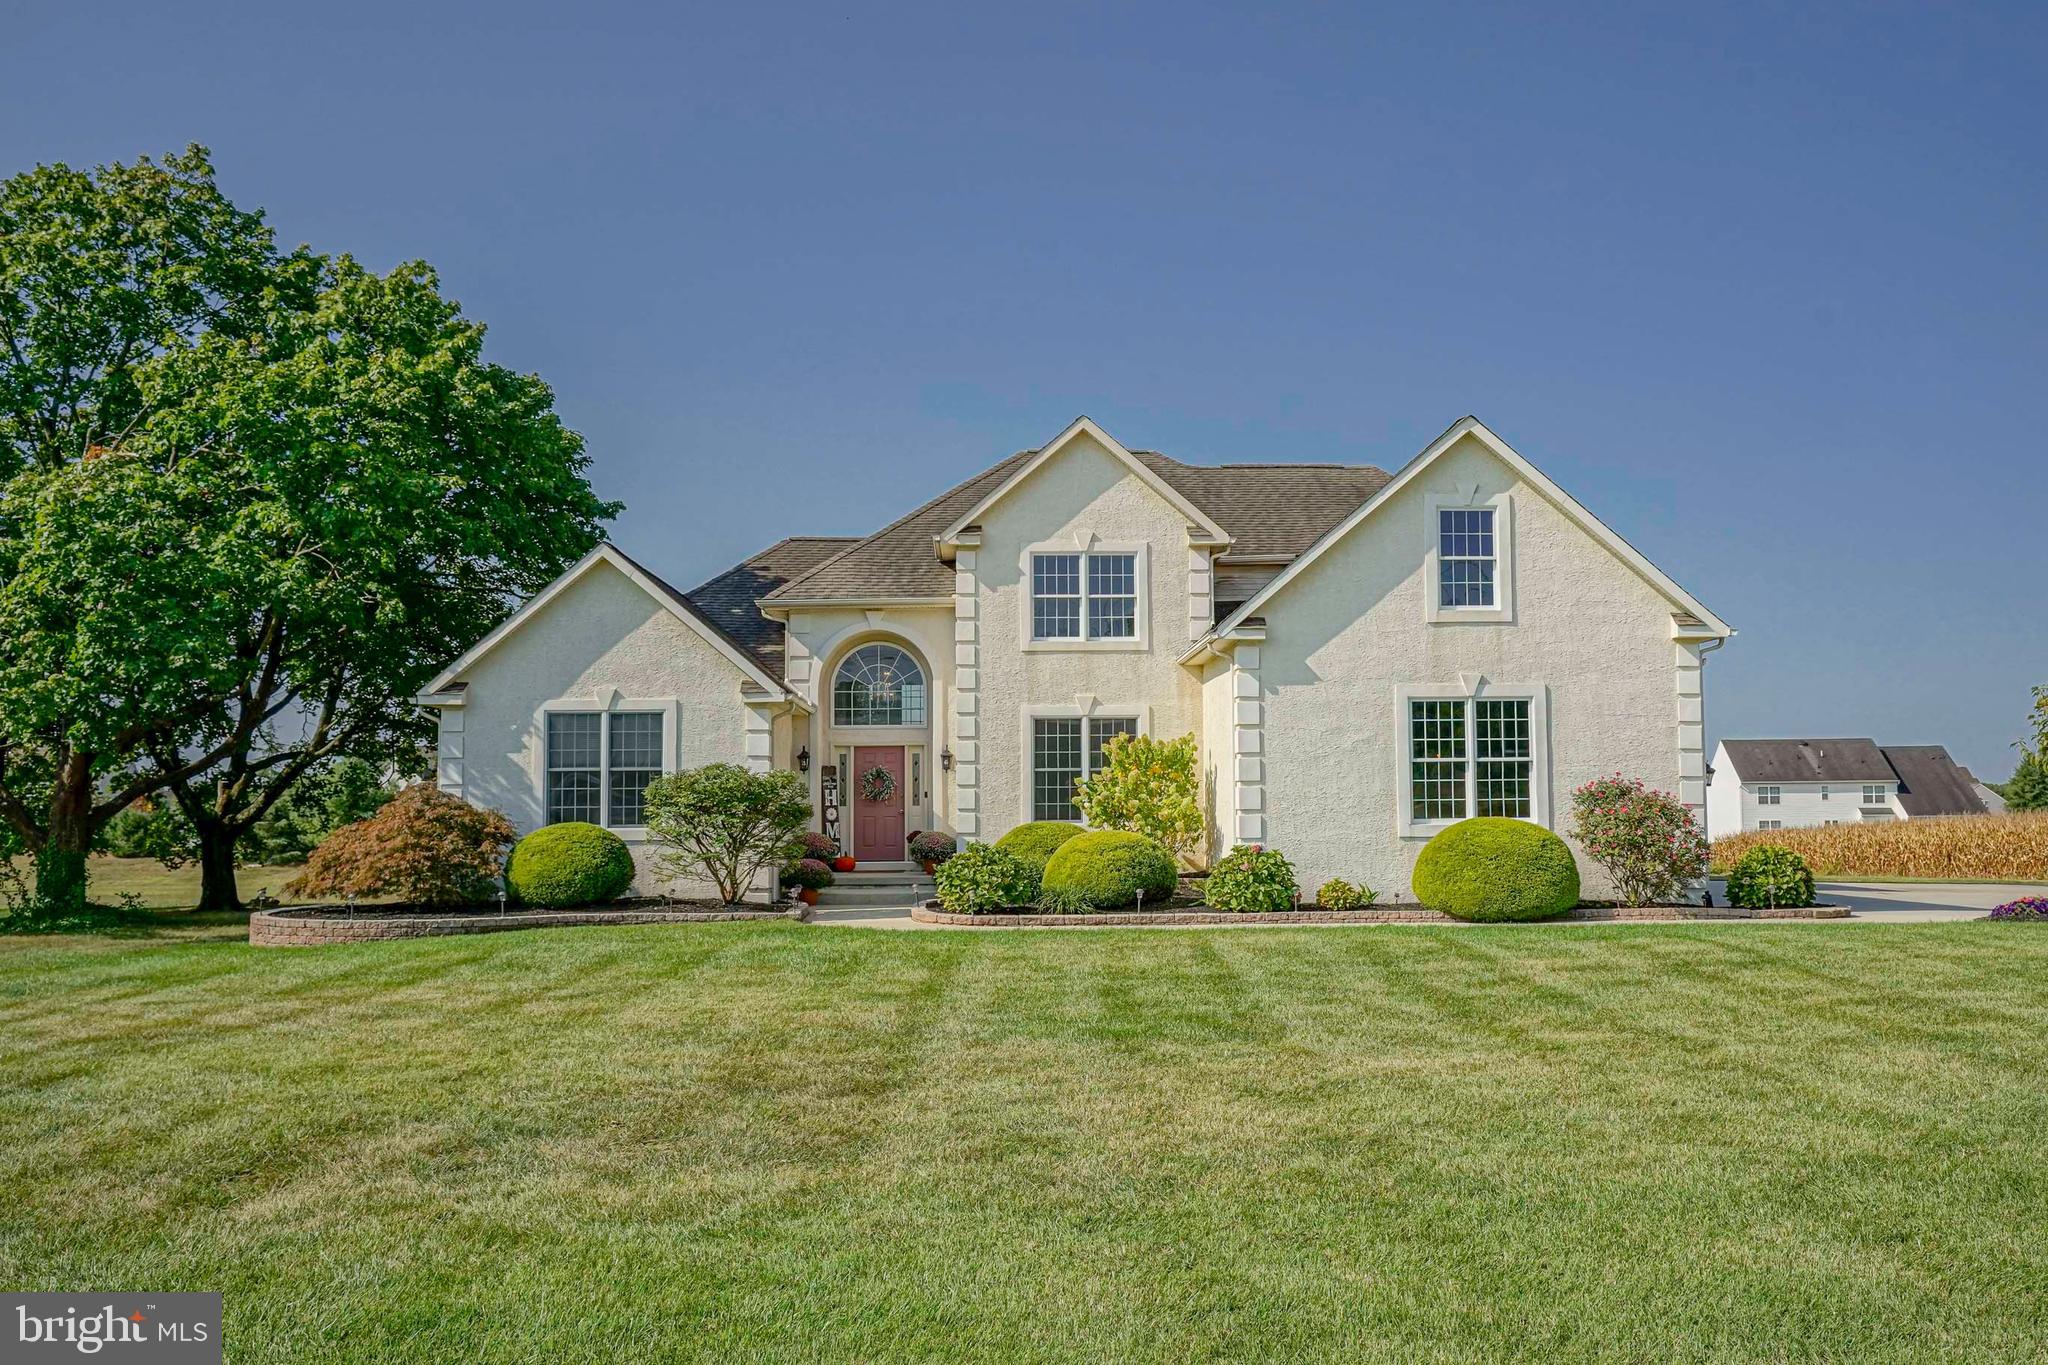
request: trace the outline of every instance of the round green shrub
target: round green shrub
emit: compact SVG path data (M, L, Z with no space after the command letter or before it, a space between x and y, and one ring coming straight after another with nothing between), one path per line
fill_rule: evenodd
M1414 894L1423 905L1461 920L1484 922L1541 920L1565 913L1577 905L1581 880L1572 852L1559 836L1537 825L1502 817L1477 817L1455 824L1432 837L1418 858L1412 880Z
M1042 885L1045 895L1061 905L1102 909L1131 905L1142 896L1157 902L1172 897L1179 880L1174 856L1161 844L1141 834L1118 831L1096 831L1077 834L1061 844L1044 866Z
M974 914L1030 905L1039 895L1040 881L1038 869L1023 858L995 844L970 844L938 866L934 875L937 896L943 908L951 913Z
M1318 889L1316 902L1325 909L1343 910L1369 907L1376 902L1378 893L1368 887L1354 884L1342 878L1331 878Z
M1017 826L1000 837L995 845L1031 864L1041 872L1053 854L1064 844L1082 833L1080 826L1064 821L1036 821Z
M1236 846L1213 864L1204 886L1204 901L1215 910L1237 912L1278 912L1292 909L1299 890L1291 863L1280 853L1255 844Z
M1751 849L1741 857L1730 871L1727 880L1728 900L1732 906L1754 909L1809 906L1814 903L1814 877L1811 867L1801 855L1784 846L1765 844Z
M582 822L565 822L543 827L520 840L513 850L504 872L510 897L523 904L545 907L564 907L598 903L616 898L629 886L634 874L634 862L626 845L617 835L596 825Z

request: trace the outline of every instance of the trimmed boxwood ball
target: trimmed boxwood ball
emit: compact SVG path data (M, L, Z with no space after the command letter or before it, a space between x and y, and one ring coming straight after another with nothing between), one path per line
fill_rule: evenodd
M1016 826L996 840L996 846L1023 859L1042 871L1053 854L1064 844L1082 833L1080 826L1065 821L1037 821Z
M1578 904L1580 876L1571 850L1556 833L1524 821L1499 817L1477 817L1455 824L1434 836L1418 857L1411 885L1422 905L1461 920L1483 922L1540 920L1564 914Z
M1062 843L1046 863L1041 886L1046 897L1070 904L1084 904L1095 910L1132 905L1142 892L1145 898L1156 902L1170 897L1177 888L1177 868L1172 854L1163 845L1140 834L1118 831L1095 831L1075 835Z
M626 890L634 875L634 861L625 843L613 832L586 822L565 822L543 827L517 842L504 874L511 897L522 904L544 907L563 907L592 904L614 899Z

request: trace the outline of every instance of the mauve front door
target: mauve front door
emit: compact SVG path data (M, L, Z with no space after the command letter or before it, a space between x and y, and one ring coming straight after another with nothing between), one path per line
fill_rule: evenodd
M900 861L906 858L905 837L906 784L904 750L901 746L864 746L854 749L849 793L854 811L853 857L860 861ZM863 777L877 767L887 770L894 779L893 790L886 801L871 801L862 793Z

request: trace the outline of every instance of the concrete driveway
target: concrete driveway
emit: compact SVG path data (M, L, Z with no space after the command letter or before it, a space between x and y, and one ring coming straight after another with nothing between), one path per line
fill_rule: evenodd
M2048 887L2018 884L1821 882L1817 887L1817 898L1828 903L1849 905L1855 922L1928 922L1979 918L1992 907L2028 895L2048 895ZM1727 904L1725 883L1717 878L1711 882L1717 904Z

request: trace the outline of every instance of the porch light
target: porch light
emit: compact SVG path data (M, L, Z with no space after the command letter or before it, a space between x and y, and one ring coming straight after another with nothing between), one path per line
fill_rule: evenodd
M949 772L953 769L954 757L949 745L942 748L939 756L942 770Z
M811 765L811 759L807 746L803 746L796 758L797 769L801 773L808 773Z

